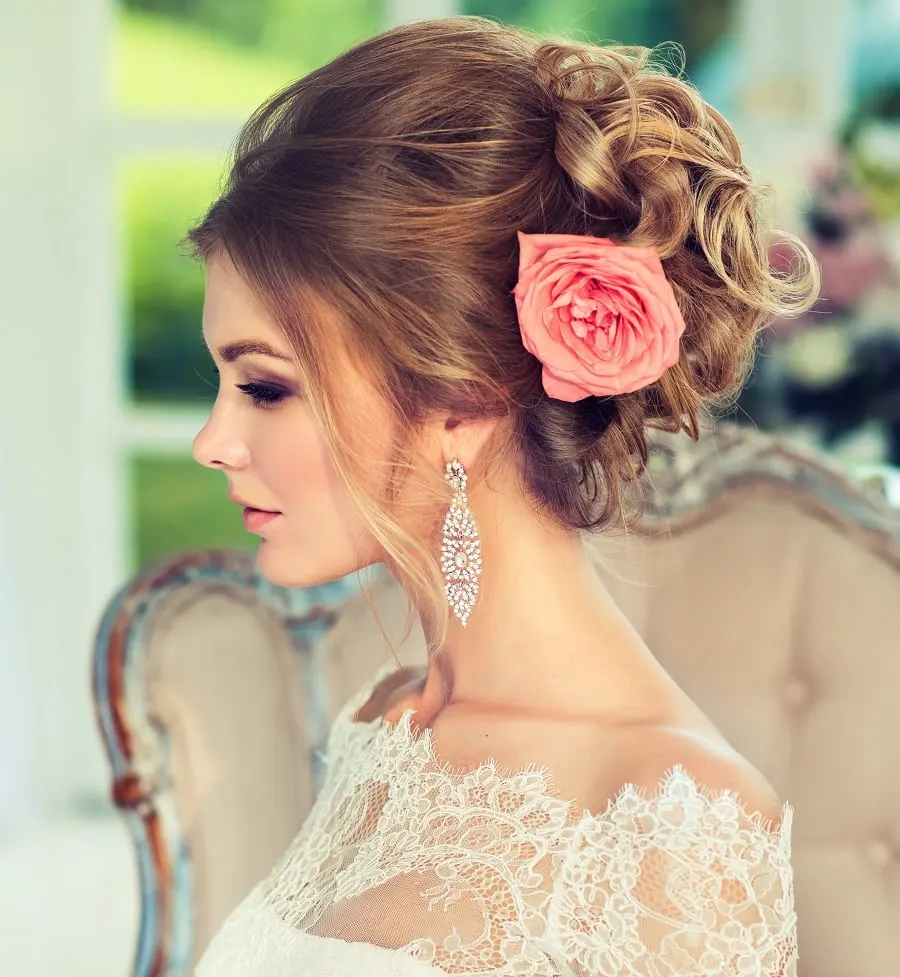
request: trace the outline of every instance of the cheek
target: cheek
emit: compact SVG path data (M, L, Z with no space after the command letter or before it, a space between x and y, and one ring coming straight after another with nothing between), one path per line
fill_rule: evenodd
M271 533L264 535L259 552L259 566L263 575L278 585L292 587L318 586L345 576L377 560L378 553L334 466L328 444L313 424L295 421L277 440L266 444L265 462L258 459L256 469L284 514L284 519L273 527Z
M285 419L286 423L280 431L268 433L263 453L264 459L257 458L257 470L290 522L292 538L300 536L308 545L317 539L330 541L330 546L340 546L340 538L346 537L358 542L363 529L363 522L335 467L329 445L310 414L305 410Z
M310 419L302 415L295 415L281 430L269 433L264 445L264 456L256 459L259 473L289 515L293 505L300 503L302 509L315 500L324 501L333 493L336 477L326 443Z

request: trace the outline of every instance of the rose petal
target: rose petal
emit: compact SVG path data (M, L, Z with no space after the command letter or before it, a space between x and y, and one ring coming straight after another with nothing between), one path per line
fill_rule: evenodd
M545 365L542 372L542 384L546 393L552 398L568 402L575 402L592 395L582 384L566 380L551 372Z
M680 356L679 342L685 325L658 255L651 249L620 246L607 239L573 235L520 235L520 276L514 292L524 346L544 363L543 381L549 395L568 400L607 393L630 392L657 380Z

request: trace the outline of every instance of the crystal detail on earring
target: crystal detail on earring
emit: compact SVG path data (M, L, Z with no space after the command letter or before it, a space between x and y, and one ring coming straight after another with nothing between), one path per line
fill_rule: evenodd
M467 475L461 463L455 460L447 463L445 477L455 493L444 521L441 557L441 566L445 580L445 591L451 610L465 628L478 595L482 561L479 533L466 495Z

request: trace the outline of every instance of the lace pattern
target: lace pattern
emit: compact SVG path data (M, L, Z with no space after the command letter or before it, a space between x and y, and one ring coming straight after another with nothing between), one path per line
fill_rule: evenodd
M328 947L367 944L373 952L370 974L407 973L407 964L434 974L557 977L795 977L797 953L790 852L791 806L785 805L780 826L745 811L735 794L705 790L680 766L669 771L653 794L625 785L602 813L575 813L575 805L555 796L551 774L538 766L511 772L490 761L471 770L457 770L437 759L429 730L413 730L411 709L395 724L353 722L353 717L391 667L387 667L341 710L329 740L325 782L308 820L278 866L254 894L256 912L278 922L277 939L289 941L301 934ZM347 959L347 969L321 971L347 977L360 971ZM239 926L243 906L225 928ZM394 952L399 970L383 965ZM225 970L248 977L257 970ZM289 977L270 968L265 977Z

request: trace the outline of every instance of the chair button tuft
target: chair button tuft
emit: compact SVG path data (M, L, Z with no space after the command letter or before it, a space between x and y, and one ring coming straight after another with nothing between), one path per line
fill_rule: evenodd
M812 698L812 691L809 682L799 676L792 676L785 684L783 691L783 699L786 705L790 708L796 710L807 706Z
M870 841L866 848L866 857L868 862L874 867L878 869L886 869L895 862L897 858L897 854L893 847L886 841L882 839L875 839Z

